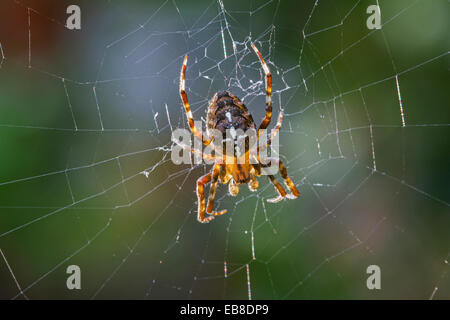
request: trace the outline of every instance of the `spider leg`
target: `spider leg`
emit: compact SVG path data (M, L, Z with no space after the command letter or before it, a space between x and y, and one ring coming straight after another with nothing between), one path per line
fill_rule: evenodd
M239 192L239 187L233 179L230 179L228 186L229 188L229 194L232 196L237 196L237 195Z
M213 219L214 217L212 216L205 218L205 202L204 189L204 185L208 183L211 179L212 175L213 174L209 173L197 179L197 187L198 209L198 213L197 220L201 223L207 223Z
M270 138L269 138L265 147L266 147L270 146L274 137L278 134L280 129L282 125L283 119L283 110L280 110L280 112L278 120L276 125L274 129L272 130Z
M250 182L248 184L249 190L253 192L254 192L258 189L259 185L259 184L254 174L251 174L250 178Z
M199 150L195 149L190 146L185 144L178 140L174 139L172 139L172 141L182 148L199 156L206 160L213 161L215 160L215 156L210 154L207 154Z
M230 181L231 177L231 176L227 174L226 168L227 167L223 165L219 167L221 168L220 169L219 178L222 184L226 184Z
M201 177L197 180L197 187L198 209L198 213L197 220L201 223L207 223L213 219L215 215L220 215L226 213L226 209L219 212L212 212L213 201L217 184L217 181L219 173L220 165L216 164L213 168L212 172L205 175ZM208 217L204 217L207 210L205 208L205 204L204 185L211 181L212 179L210 192L208 200L208 214L212 215Z
M287 194L278 182L273 176L269 175L269 178L271 181L275 186L276 187L279 194L279 197L273 199L269 199L268 202L277 202L281 200L282 198L286 197L290 199L294 199L298 197L300 194L295 185L290 178L287 173L287 170L282 161L278 159L272 159L270 160L278 162L279 169L281 177L282 177L285 184L289 189L291 193ZM261 166L266 167L270 165L266 165L262 164ZM284 191L284 196L283 194Z
M268 177L276 189L278 193L278 197L269 199L266 201L273 203L278 202L283 199L286 195L286 191L284 189L278 181L273 175L268 175ZM258 163L252 165L254 169L256 177L257 176L261 176L262 174L262 167L266 167L269 165L260 164L262 163ZM258 161L260 160L258 155Z
M270 123L272 114L272 101L271 97L272 85L272 77L270 71L261 54L254 44L252 42L251 45L254 51L258 56L265 74L266 97L266 113L265 117L260 125L258 132L262 129L266 129Z
M290 177L288 175L287 170L283 163L280 159L278 159L274 160L278 162L280 174L283 179L285 184L289 189L291 193L286 196L290 199L294 199L297 198L300 194L295 185L292 181Z
M278 197L269 199L268 198L267 202L274 203L281 201L282 199L286 197L286 192L276 178L272 175L268 175L269 179L276 189L278 193Z
M198 131L198 130L195 125L192 113L190 107L185 89L185 75L187 66L188 56L186 55L184 59L183 64L180 75L180 95L184 105L186 114L188 121L189 126L194 136L200 140L206 145L209 145L211 142L211 140L204 137L201 131Z
M259 161L258 163L254 164L251 165L253 166L255 175L259 177L260 175L261 177L261 165ZM257 159L258 161L260 160L258 159Z
M257 148L257 154L259 158L259 152L264 150L272 144L272 140L277 136L282 125L283 119L283 110L280 110L279 118L275 127L272 131L270 136L267 140L266 144L261 146L260 148L259 144Z
M211 184L209 193L207 206L206 213L213 216L218 216L226 213L227 211L228 210L223 210L218 212L214 211L212 211L213 208L216 189L221 166L218 164L216 164L213 169L211 181Z

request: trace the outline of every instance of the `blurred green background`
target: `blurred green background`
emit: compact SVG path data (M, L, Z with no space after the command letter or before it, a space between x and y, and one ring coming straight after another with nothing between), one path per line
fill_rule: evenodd
M450 299L449 166L449 1L380 1L382 29L368 30L366 8L376 1L80 1L82 30L65 29L66 8L74 1L4 1L0 5L0 41L2 52L0 72L0 250L0 298L5 299L249 299L256 299ZM286 114L280 137L280 152L302 197L274 204L265 201L276 193L263 176L257 193L250 193L244 185L236 199L226 195L227 187L220 186L215 207L229 211L206 226L196 222L195 180L209 170L209 166L174 165L170 159L171 129L187 126L177 87L183 55L190 54L187 76L188 95L197 120L204 116L208 101L217 90L229 89L243 99L257 122L264 116L264 84L259 62L248 44L255 41L273 73L275 118L281 106ZM66 268L73 263L81 268L82 290L68 290ZM366 268L373 264L381 267L381 290L366 289ZM402 122L396 79L402 99L405 126Z

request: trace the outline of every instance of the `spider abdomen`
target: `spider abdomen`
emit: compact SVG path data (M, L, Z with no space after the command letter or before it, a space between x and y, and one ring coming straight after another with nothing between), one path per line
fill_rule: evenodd
M232 128L236 130L240 129L245 132L250 128L256 128L252 117L245 105L234 95L227 91L223 91L215 94L208 108L207 115L207 124L208 130L214 129L219 130L222 134L223 138L226 138L226 132Z

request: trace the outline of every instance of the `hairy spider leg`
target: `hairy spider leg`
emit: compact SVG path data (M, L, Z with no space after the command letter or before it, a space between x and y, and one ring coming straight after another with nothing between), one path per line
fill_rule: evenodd
M226 209L218 212L214 211L213 210L215 195L216 190L220 171L221 165L217 164L213 167L212 179L210 187L206 212L207 214L215 216L218 216L226 213L227 211Z
M259 185L259 184L256 178L254 173L251 173L250 176L250 182L248 184L249 190L253 192L254 192L258 189Z
M285 196L290 199L294 199L298 197L300 194L295 185L291 179L288 175L286 167L280 159L273 159L278 162L280 174L285 184L289 189L291 193Z
M214 155L205 153L203 151L195 149L190 146L185 144L178 140L174 139L172 139L172 141L185 150L186 150L201 157L206 160L210 161L214 161L216 158Z
M267 140L266 144L265 144L262 146L258 145L260 144L258 142L257 151L257 156L258 160L260 160L259 157L260 151L262 151L266 149L272 144L272 140L276 137L279 132L282 125L283 119L283 110L280 110L279 118L275 127L272 131L270 136Z
M195 125L192 113L190 107L185 89L186 88L185 79L186 68L187 68L188 55L186 55L184 59L183 64L180 75L180 95L183 102L189 126L194 136L200 140L206 145L209 145L211 142L211 140L205 138L201 131L198 130Z
M267 202L274 203L281 201L282 199L286 197L287 193L278 181L273 175L268 175L268 177L276 189L278 193L278 197L272 198L267 200Z
M272 85L272 77L269 69L261 54L257 48L252 42L251 45L254 51L258 56L260 60L263 70L265 74L266 99L266 113L265 117L260 125L258 132L258 137L259 135L259 130L264 129L266 129L270 123L272 114L272 101L271 97Z
M197 220L202 223L207 223L213 219L217 215L221 215L227 212L223 210L219 212L212 212L213 200L219 174L220 165L216 164L213 168L212 172L209 173L201 177L197 180L197 187L198 209L198 213ZM211 207L211 212L208 213L212 215L205 218L205 204L204 185L211 181L211 187L208 200L208 208Z
M277 202L281 200L285 197L286 197L286 192L279 182L278 181L273 175L268 175L268 177L270 181L274 186L279 196L275 198L269 199L266 201L271 202ZM262 166L266 166L268 165L264 165L259 162L260 163L254 164L253 163L254 173L257 176L262 176L261 169Z
M288 175L287 170L282 161L278 159L269 158L269 160L277 162L278 164L280 174L287 188L289 189L291 193L287 194L281 185L273 175L268 175L268 177L278 192L279 196L275 198L269 199L267 201L272 203L280 201L284 198L293 199L297 198L300 194L295 185L291 179ZM261 174L261 167L267 167L270 165L262 164L254 165L255 171L258 176L262 175Z

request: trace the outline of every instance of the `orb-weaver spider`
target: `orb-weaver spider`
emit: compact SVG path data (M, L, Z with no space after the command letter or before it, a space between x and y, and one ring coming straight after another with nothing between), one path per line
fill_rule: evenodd
M261 176L261 168L268 166L258 161L255 165L250 163L239 164L236 160L232 163L223 163L222 158L216 159L211 172L200 177L197 182L198 214L197 218L200 223L207 223L217 216L225 214L228 210L213 211L214 198L218 181L224 184L229 183L229 194L235 197L238 193L240 184L248 183L250 191L256 191L259 185L256 176ZM206 137L196 128L185 89L185 76L187 65L188 57L186 54L180 76L180 95L185 108L189 126L194 136L202 141L205 145L209 145L212 141L208 131L214 129L218 130L224 134L226 129L244 129L255 128L255 124L251 115L243 103L235 96L228 91L216 92L207 109L207 133ZM279 167L280 173L291 194L287 193L273 175L267 175L278 192L278 197L267 200L271 202L277 202L285 198L293 199L299 197L299 192L287 173L286 168L280 159L275 159ZM266 97L266 112L265 117L259 127L258 132L267 128L270 123L272 114L272 102L271 98L272 80L270 71L261 54L252 42L252 48L259 58L265 75ZM207 205L205 209L204 185L211 183ZM279 120L275 129L267 143L269 145L273 136L280 130L282 119L282 111ZM205 212L210 216L205 218ZM219 157L209 156L214 159Z

